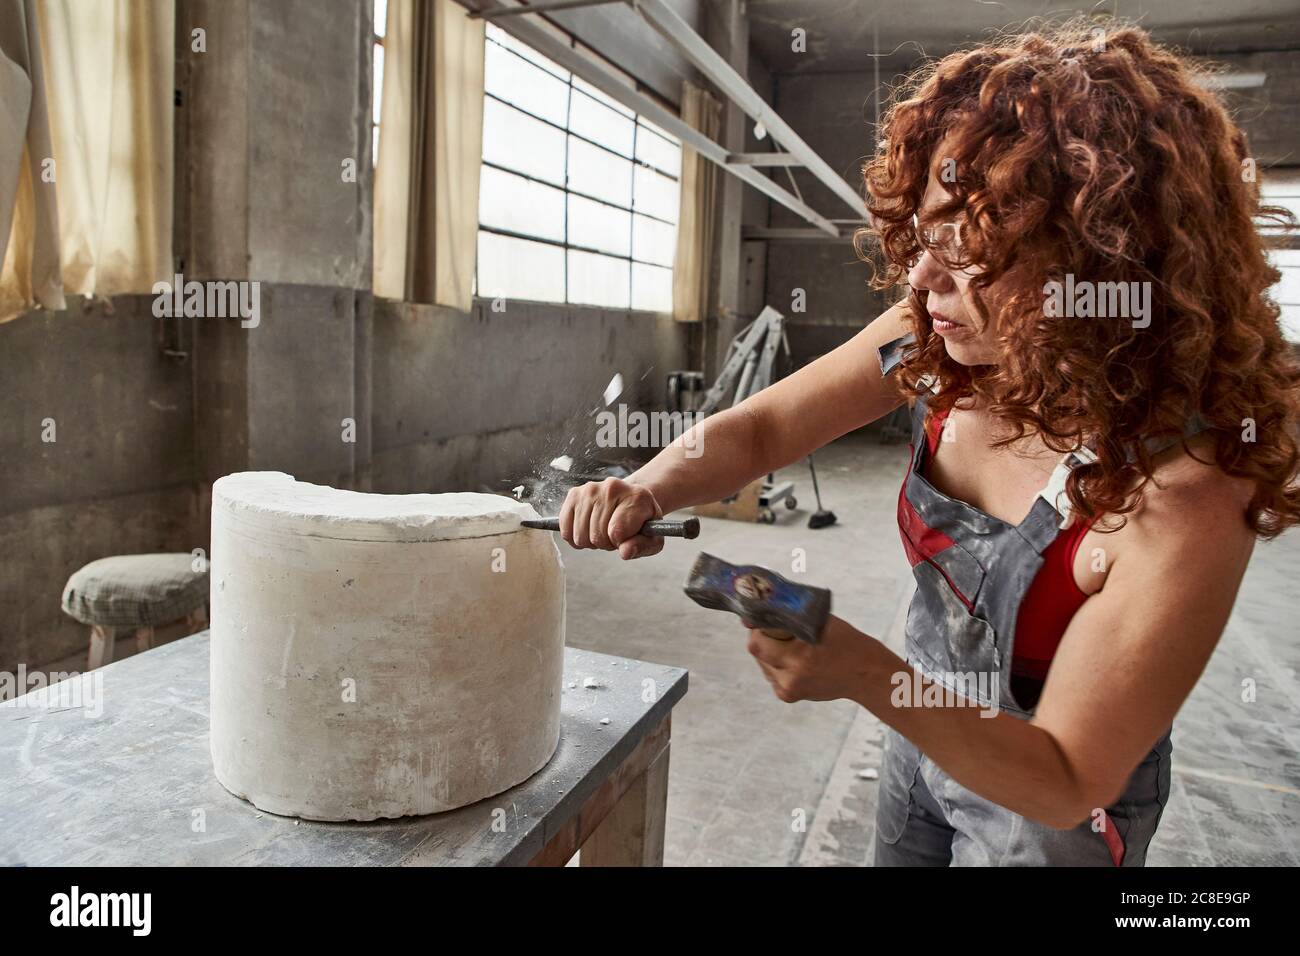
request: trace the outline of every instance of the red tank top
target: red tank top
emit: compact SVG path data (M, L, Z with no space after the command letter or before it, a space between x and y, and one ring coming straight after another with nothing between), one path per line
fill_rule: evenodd
M1061 531L1043 553L1043 563L1022 600L1017 616L1012 666L1012 675L1040 682L1045 678L1057 648L1072 617L1088 597L1077 585L1073 571L1076 555L1083 538L1091 527L1090 522L1076 521ZM926 423L927 463L934 457L948 411L930 415Z

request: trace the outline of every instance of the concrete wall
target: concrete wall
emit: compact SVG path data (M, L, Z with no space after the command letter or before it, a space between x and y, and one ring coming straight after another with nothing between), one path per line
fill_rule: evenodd
M592 424L592 410L602 405L602 393L614 374L621 373L627 389L618 400L636 408L662 407L666 373L686 367L685 328L667 315L513 301L503 313L492 312L490 302L477 302L471 314L440 307L376 300L374 317L373 452L368 478L372 490L390 493L476 489L507 490L535 464L575 450L566 445L576 435L579 447Z
M888 298L869 289L870 267L857 258L849 241L825 239L767 242L765 284L767 302L790 317L788 333L796 363L801 364L844 343L888 306ZM855 189L860 187L862 162L872 149L873 79L871 73L839 73L831 74L777 74L773 79L773 105L815 151ZM792 172L806 202L832 219L850 218L853 211L824 185L801 168ZM777 204L771 203L768 224L773 227L808 227L805 221ZM803 299L805 312L794 312L796 295Z
M163 344L174 345L175 324L153 317L150 298L130 296L94 305L74 297L64 313L33 312L0 326L0 382L4 383L0 424L0 670L11 670L18 662L43 663L87 647L87 631L60 613L60 594L68 576L86 562L118 552L187 551L203 545L193 491L194 450L192 389L189 362L163 355ZM53 420L53 441L47 441L46 419Z
M1216 54L1213 58L1234 72L1245 73L1265 73L1265 81L1262 87L1227 91L1227 101L1235 119L1247 134L1252 152L1260 166L1300 166L1300 57L1295 50L1230 54Z
M715 172L716 178L712 260L710 266L707 320L698 334L695 367L703 370L710 382L716 377L732 336L753 316L745 314L742 293L744 281L741 256L742 226L747 193L753 190L735 177L719 170ZM702 36L732 68L742 75L749 75L749 44L748 23L741 0L716 0L704 7L701 25ZM750 120L734 102L721 96L720 126L717 141L729 151L743 152Z

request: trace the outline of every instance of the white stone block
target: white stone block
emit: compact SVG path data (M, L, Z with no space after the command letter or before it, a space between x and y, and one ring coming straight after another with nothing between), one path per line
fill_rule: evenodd
M530 505L487 494L403 495L363 494L304 483L277 472L250 472L224 476L213 485L211 568L211 750L217 778L228 790L269 812L319 820L366 820L445 811L477 801L521 783L547 763L558 744L565 624L564 569L552 534L519 528L520 519L537 517Z

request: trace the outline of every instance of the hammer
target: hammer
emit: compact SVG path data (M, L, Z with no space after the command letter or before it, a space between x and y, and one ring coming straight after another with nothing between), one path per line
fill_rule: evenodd
M693 517L682 521L664 520L648 520L641 528L639 533L643 535L663 537L676 537L691 539L698 537L700 530L699 519ZM554 532L560 530L558 517L537 519L526 519L521 521L521 526L529 528Z
M831 592L827 589L797 584L765 568L754 566L736 566L706 553L700 553L685 583L685 593L697 603L707 608L731 611L764 631L784 633L813 645L818 644L831 610Z

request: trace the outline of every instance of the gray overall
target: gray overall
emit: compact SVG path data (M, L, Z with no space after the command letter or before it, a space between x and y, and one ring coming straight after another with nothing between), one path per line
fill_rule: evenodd
M926 396L921 395L911 410L911 463L899 500L899 526L917 584L905 626L905 655L909 663L928 678L979 704L1027 720L1036 702L1018 701L1012 690L1011 665L1018 608L1043 562L1043 552L1069 522L1068 502L1061 493L1069 470L1090 458L1087 449L1067 454L1023 521L1014 526L939 492L927 481ZM1120 800L1073 829L1059 830L1030 820L976 794L956 782L899 733L889 729L879 786L874 865L1142 865L1169 794L1171 742L1167 732L1133 773ZM896 368L908 336L881 348L881 367L887 375Z

